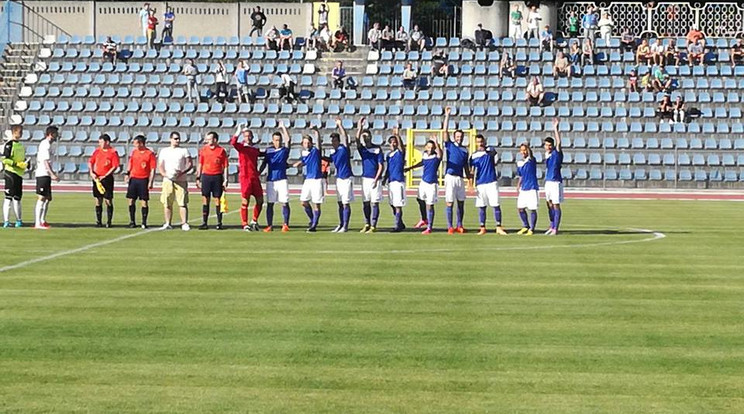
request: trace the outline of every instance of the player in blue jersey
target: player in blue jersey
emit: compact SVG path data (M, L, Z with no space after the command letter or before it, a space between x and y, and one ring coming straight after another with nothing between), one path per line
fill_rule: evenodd
M470 174L468 166L468 149L463 146L463 138L464 134L462 130L456 130L453 135L453 139L450 138L449 131L449 118L451 110L448 106L445 110L444 131L444 145L446 156L446 167L444 180L445 190L446 212L449 234L466 232L463 226L464 211L466 195L465 186L463 179L463 174L469 178ZM453 204L457 201L457 224L455 228L453 225Z
M563 155L559 130L559 120L554 118L554 139L548 136L544 141L546 170L545 185L544 187L550 222L550 228L546 231L545 235L556 235L561 221L562 212L561 207L564 198L563 185L561 171L563 159Z
M278 202L282 204L283 221L282 232L289 232L290 211L288 186L286 170L288 166L287 162L289 158L290 148L291 143L290 136L282 121L279 125L281 132L274 132L272 136L272 144L265 152L264 160L260 168L261 174L268 165L268 171L266 187L266 192L267 208L266 212L267 226L263 232L269 232L273 231L274 204Z
M406 159L405 150L396 127L388 140L390 150L386 156L387 169L385 171L385 176L383 181L383 185L387 184L388 189L389 201L394 213L394 227L392 232L400 232L405 229L402 210L406 203L405 172L404 173Z
M312 130L315 136L315 142L310 135L303 136L302 142L303 150L301 153L301 160L295 163L294 167L298 168L304 166L305 168L305 179L302 186L300 200L305 211L310 221L307 232L316 232L321 214L321 205L324 201L324 182L321 165L322 157L322 147L321 138L317 128L313 126Z
M475 138L476 150L471 155L469 161L469 165L472 169L475 183L476 193L475 205L479 210L480 229L477 235L482 235L487 233L486 226L486 208L490 206L493 210L496 224L496 233L500 235L505 235L507 234L502 225L502 213L500 205L500 198L496 162L497 152L492 148L487 146L485 137L479 133Z
M443 155L441 148L436 141L436 136L431 140L427 141L421 161L403 170L406 171L424 166L423 171L419 185L417 201L419 205L421 216L421 221L426 221L426 228L421 234L431 234L433 227L433 222L435 211L434 207L438 199L439 168Z
M379 216L379 204L382 199L382 186L380 182L382 178L384 166L384 157L382 148L372 143L372 137L370 132L364 128L365 118L361 118L358 123L358 127L356 137L356 145L362 160L362 188L363 208L365 224L360 233L371 233L375 232Z
M336 170L336 187L339 218L339 224L332 232L343 233L348 231L349 222L351 213L350 203L354 201L353 177L352 173L350 153L348 146L348 136L342 125L341 119L337 117L336 122L339 133L331 133L331 142L333 149L330 158L334 165Z
M533 235L537 222L537 211L539 199L538 192L539 188L537 180L537 163L531 149L527 143L522 143L519 148L522 159L517 162L517 169L519 177L518 184L518 192L517 206L519 214L523 224L523 228L517 233L521 235ZM527 210L529 210L529 219L528 214Z

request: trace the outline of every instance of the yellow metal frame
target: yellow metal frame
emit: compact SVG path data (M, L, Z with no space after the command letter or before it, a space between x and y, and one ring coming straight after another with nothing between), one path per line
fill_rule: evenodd
M422 160L422 152L415 147L415 139L416 135L424 134L428 137L436 136L438 142L443 148L444 140L444 129L410 129L406 131L406 165L410 166L415 164ZM463 130L464 136L464 143L468 148L470 153L474 152L475 148L475 137L478 132L474 129ZM406 172L406 182L408 188L417 188L420 180L414 176L413 170ZM439 179L440 185L443 185L446 161L446 151L439 169ZM453 129L448 132L453 135Z

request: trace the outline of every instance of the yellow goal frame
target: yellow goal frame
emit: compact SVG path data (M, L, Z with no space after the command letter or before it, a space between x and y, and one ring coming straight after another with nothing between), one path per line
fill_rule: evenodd
M416 149L415 142L416 135L425 135L428 137L436 136L437 142L441 145L444 152L444 156L439 169L439 184L443 185L446 161L446 151L444 151L444 129L410 129L406 131L406 166L410 166L419 162L422 158L421 151ZM464 143L468 148L470 154L475 151L475 137L478 132L474 129L463 130L464 136ZM406 183L408 188L417 188L420 179L414 176L413 170L406 172ZM449 130L449 134L454 134L454 130Z

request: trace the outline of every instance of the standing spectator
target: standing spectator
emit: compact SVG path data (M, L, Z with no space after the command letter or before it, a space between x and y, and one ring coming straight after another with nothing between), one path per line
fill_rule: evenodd
M101 46L103 53L103 62L107 61L113 63L111 64L116 64L116 60L118 56L118 47L117 43L113 40L111 36L107 36L106 40Z
M162 33L161 35L162 39L162 43L173 43L173 26L175 18L175 15L172 8L169 6L167 6L166 11L163 16L164 20L163 19L164 24Z
M632 69L628 79L628 88L629 92L637 92L639 91L638 86L638 78L637 71L634 69Z
M395 50L402 51L407 49L408 45L409 38L408 34L403 26L400 26L398 30L395 35Z
M410 34L410 39L408 45L408 51L413 50L423 51L425 49L426 39L424 33L420 30L418 25L414 25L414 27Z
M488 48L491 42L493 37L492 32L483 28L482 24L479 23L476 30L474 34L475 40L476 45L479 49Z
M334 88L339 88L343 90L344 88L346 72L342 61L337 61L336 66L332 71L332 76L333 84Z
M391 50L394 46L394 33L389 25L385 25L385 26L381 33L381 48L385 50Z
M695 63L695 61L698 61L700 65L704 64L705 49L703 45L705 41L701 39L700 41L690 43L688 46L688 63L691 68Z
M562 51L557 51L556 58L553 67L553 75L556 79L560 76L567 76L570 78L572 75L572 67L568 59Z
M735 44L731 48L731 63L734 68L737 64L741 64L744 57L744 46L742 43L742 38L738 38Z
M595 12L594 7L590 5L587 9L586 13L582 19L582 27L584 31L584 37L593 40L595 39L598 26L598 18Z
M546 51L553 52L553 40L554 40L552 31L550 30L550 26L546 25L543 30L540 34L540 45L541 51Z
M579 20L574 11L570 11L567 21L568 33L569 38L577 38L579 35Z
M651 63L652 55L649 44L647 39L643 39L637 49L636 54L636 64L639 65L643 62L645 64Z
M155 9L151 9L150 14L148 20L147 43L149 48L154 48L156 39L156 33L158 22L158 20L155 15Z
M594 65L594 57L593 42L589 38L585 38L582 48L581 63L582 66L589 65Z
M600 37L605 40L606 46L609 46L614 26L614 22L612 18L609 13L606 11L602 13L602 17L599 20L598 25L600 33Z
M372 28L368 31L367 38L372 49L379 50L381 49L380 42L382 33L379 27L379 23L374 23Z
M526 94L527 100L531 106L544 106L544 101L545 95L543 86L540 82L538 77L534 76L530 84L526 87Z
M186 76L187 82L186 81L187 89L187 99L192 103L192 97L196 94L196 100L198 103L199 97L197 86L197 77L198 71L192 60L188 59L185 66L183 67L182 74Z
M637 46L636 40L634 35L630 31L630 29L626 27L623 31L620 41L621 51L626 51L633 52L636 50Z
M412 67L411 62L407 63L403 73L403 87L408 90L416 90L416 79L417 75L416 71Z
M262 30L266 23L267 19L265 15L259 6L256 6L250 17L252 24L252 28L249 34L252 37L255 32L258 37L262 36Z
M500 63L499 72L499 78L502 79L505 74L510 76L513 79L515 76L516 66L515 62L512 57L510 52L505 51L502 56Z
M93 195L95 199L95 205L96 227L105 227L102 222L103 204L105 204L107 209L107 215L106 228L111 228L114 210L113 200L114 192L114 172L120 165L120 159L116 150L110 145L111 139L108 134L102 134L98 141L99 146L93 153L90 158L88 163L90 176L93 182L92 189Z
M139 24L142 31L142 36L147 38L148 34L148 22L150 14L150 4L145 2L143 6L139 13Z
M519 6L515 4L510 14L511 27L510 28L510 37L516 40L518 38L523 37L522 24L523 16Z
M253 96L249 87L247 83L248 67L247 61L239 61L236 69L235 76L236 81L237 85L237 95L239 104L245 103L252 102Z
M326 4L325 2L320 4L320 6L317 13L318 15L318 25L319 27L323 25L328 25L328 20L329 12Z
M292 50L293 46L293 32L289 29L287 24L284 24L282 29L279 33L280 37L280 50Z
M265 36L266 44L266 49L269 50L279 51L279 32L275 26L272 26L266 34Z
M281 84L279 90L280 99L284 98L288 104L292 104L295 100L299 100L297 94L295 90L296 82L289 74L285 73L280 76Z
M227 81L228 77L226 69L222 61L218 61L214 70L215 78L216 90L215 95L218 102L222 103L226 99L228 94L227 87Z
M657 109L656 114L662 122L666 119L671 123L673 116L673 104L670 99L669 95L664 95L664 96Z
M194 166L189 152L184 148L180 147L180 133L173 131L170 136L170 146L161 149L158 158L158 171L163 177L161 197L161 201L164 206L164 214L165 222L161 229L165 230L172 229L171 223L173 203L176 202L179 207L179 212L181 220L181 229L184 231L189 231L190 227L188 223L188 188L187 173Z
M535 38L539 38L539 26L541 19L537 10L537 6L533 5L530 9L527 16L528 36L529 39Z
M449 74L449 67L447 59L444 51L440 49L436 49L432 57L431 76L432 78L440 76L444 76L446 78Z
M692 25L690 30L686 36L686 39L688 43L688 45L692 43L696 43L700 41L700 40L704 40L705 38L704 34L700 31L699 31L697 26L696 25Z
M681 94L677 96L672 108L673 115L672 118L672 123L686 123L686 108L685 103L683 98Z

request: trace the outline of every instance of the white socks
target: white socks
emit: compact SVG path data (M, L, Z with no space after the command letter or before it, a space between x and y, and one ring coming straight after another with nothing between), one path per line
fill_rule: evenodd
M47 199L46 201L38 200L35 207L35 225L41 225L42 223L46 223L46 216L48 208L49 201Z
M11 205L11 200L7 198L5 200L4 198L3 209L3 216L4 222L9 222Z
M12 200L12 204L13 208L16 218L17 221L22 221L22 215L21 200L14 200L16 199Z

